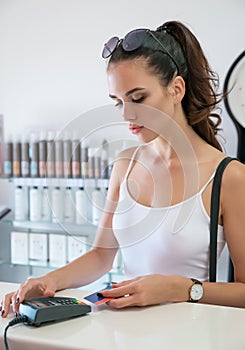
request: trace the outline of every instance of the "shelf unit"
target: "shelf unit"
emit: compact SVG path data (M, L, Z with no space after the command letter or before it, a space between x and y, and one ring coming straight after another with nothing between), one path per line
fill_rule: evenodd
M76 237L86 237L88 245L92 244L97 228L95 225L89 223L80 225L73 223L59 222L47 222L41 221L35 222L27 220L23 221L15 221L13 213L9 213L1 222L9 224L10 231L12 230L20 232L34 233L57 234L70 235ZM109 179L91 178L48 178L12 177L7 179L10 182L16 187L18 186L33 187L60 187L64 188L68 187L73 188L99 188L107 190L109 185ZM0 265L6 265L10 267L27 268L29 269L29 275L33 275L33 269L54 269L58 266L51 266L47 260L47 264L36 265L34 264L22 264L11 263L11 257L8 259L4 259L0 260ZM118 268L114 268L107 274L108 278L108 283L110 283L116 276L122 279L123 271L121 266Z

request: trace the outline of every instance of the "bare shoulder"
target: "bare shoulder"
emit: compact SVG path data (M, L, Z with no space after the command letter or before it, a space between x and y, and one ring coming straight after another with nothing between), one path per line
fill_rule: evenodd
M129 163L133 155L137 148L138 147L132 147L125 149L118 153L116 157L115 162L120 165L125 163L125 164Z
M138 147L134 146L136 147L130 147L125 149L118 153L116 160L131 159L134 153Z
M229 221L232 222L233 218L238 216L238 208L244 213L245 205L245 165L237 160L232 160L228 165L224 172L222 180L221 193L221 206L222 210L223 222L225 222L227 232L228 228L227 222ZM234 226L234 222L232 225L232 227ZM244 214L241 215L244 217Z
M136 151L137 147L132 147L125 149L120 152L115 159L113 168L114 170L121 179L124 178L130 162L135 151Z
M222 181L221 193L221 197L223 208L228 209L231 213L232 208L236 208L239 206L244 208L245 204L245 165L237 160L233 160L233 161L229 163L226 169L225 169Z
M237 160L233 160L228 164L227 168L224 173L223 181L223 185L228 188L233 188L235 189L236 187L245 186L245 164L242 163Z

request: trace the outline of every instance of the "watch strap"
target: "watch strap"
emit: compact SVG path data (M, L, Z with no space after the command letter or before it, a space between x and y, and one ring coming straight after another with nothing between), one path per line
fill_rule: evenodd
M198 284L203 285L201 284L203 283L198 280L194 278L191 278L191 280L195 283L193 284Z

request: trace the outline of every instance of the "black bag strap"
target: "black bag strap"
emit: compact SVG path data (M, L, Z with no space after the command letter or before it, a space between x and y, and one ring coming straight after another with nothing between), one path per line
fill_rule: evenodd
M213 182L211 197L210 221L210 249L209 272L209 282L216 282L217 258L217 239L218 219L219 215L220 197L220 192L222 176L225 169L228 164L233 160L237 160L236 158L226 157L221 161L216 170Z

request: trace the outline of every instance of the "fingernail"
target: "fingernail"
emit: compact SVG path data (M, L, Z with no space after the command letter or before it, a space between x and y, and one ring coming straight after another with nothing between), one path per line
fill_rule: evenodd
M5 311L3 309L1 312L1 316L3 316Z
M110 301L107 301L106 304L109 305L110 305Z
M19 302L19 296L16 300L16 304L20 303Z

